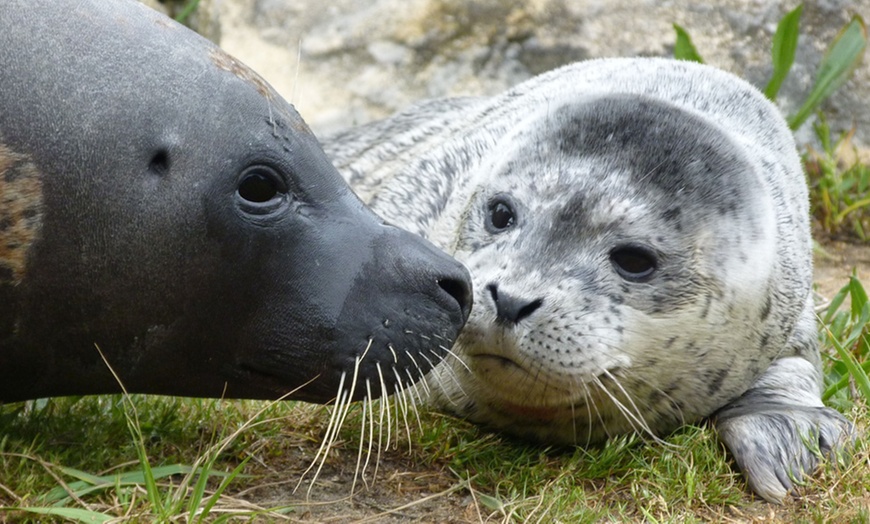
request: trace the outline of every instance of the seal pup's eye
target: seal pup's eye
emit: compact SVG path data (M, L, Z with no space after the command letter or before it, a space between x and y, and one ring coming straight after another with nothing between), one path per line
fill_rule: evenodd
M488 212L486 220L486 227L490 232L495 233L502 231L511 227L515 224L515 213L511 205L506 201L501 199L491 201L488 207Z
M267 214L273 212L286 201L288 190L282 178L271 168L264 166L253 166L246 169L240 176L236 192L239 202L245 212L256 214Z
M655 271L658 263L655 254L647 248L639 246L628 245L626 246L620 246L612 250L610 254L610 260L619 275L624 279L635 282L643 282L649 279Z

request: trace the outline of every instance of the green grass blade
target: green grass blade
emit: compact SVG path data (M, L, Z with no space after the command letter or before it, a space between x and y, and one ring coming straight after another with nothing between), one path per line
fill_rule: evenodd
M865 23L859 15L855 15L850 22L840 32L823 58L817 72L815 84L801 108L787 120L792 131L799 128L818 106L843 84L850 76L862 59L867 43L867 31Z
M832 384L825 389L822 396L822 401L825 402L833 396L839 391L849 386L850 378L850 374L847 374L839 379L836 383ZM861 369L866 373L870 373L870 361L866 361L860 364Z
M106 482L106 480L115 476L102 477L87 473L83 471L68 467L59 467L60 471L64 474L77 479L85 484L96 484Z
M858 389L865 398L870 400L870 378L868 375L849 350L843 347L830 331L827 331L829 339L836 350L838 355L854 380Z
M104 523L113 519L113 517L101 513L83 509L73 508L56 508L24 507L16 508L8 507L0 507L0 510L12 510L60 517L77 522L89 524L100 523Z
M800 18L802 13L803 4L799 4L796 8L784 16L780 21L773 39L772 56L773 74L764 91L765 96L771 101L775 100L778 93L793 64L799 35Z
M686 30L677 24L673 24L676 34L676 39L674 47L674 58L679 60L694 61L692 62L705 63L699 54Z
M114 475L96 476L70 468L63 467L61 471L70 476L81 479L75 482L68 483L67 486L76 496L80 497L93 492L118 486L129 486L142 485L145 481L145 474L142 470L132 471ZM173 464L152 469L155 480L174 475L191 473L192 467L180 464ZM41 498L39 502L50 503L56 502L62 504L71 498L63 486L56 486Z
M229 485L241 472L251 458L250 454L224 479L211 497L207 500L200 513L197 522L203 522L204 519L219 500L223 493ZM195 513L191 512L192 516Z
M860 281L857 277L855 273L850 276L849 287L849 292L851 303L851 310L853 318L859 318L868 301L868 296Z
M837 313L840 307L845 300L845 298L849 295L850 287L850 283L846 283L833 297L827 309L823 322L826 324L830 324L832 320Z
M175 22L184 23L189 16L195 11L199 4L200 0L189 0L182 10L175 18Z

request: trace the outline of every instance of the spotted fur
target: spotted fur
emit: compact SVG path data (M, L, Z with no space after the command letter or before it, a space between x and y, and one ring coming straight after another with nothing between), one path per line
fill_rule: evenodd
M27 256L30 247L38 237L42 221L43 207L42 185L38 170L28 157L16 153L0 142L0 285L16 285L21 282L25 275Z
M720 434L755 491L769 501L782 501L802 471L811 471L819 461L804 439L815 438L826 452L849 440L851 424L820 402L819 357L811 295L811 251L806 184L791 135L779 112L753 87L727 73L702 65L655 59L616 59L582 62L545 74L493 98L428 101L386 120L347 131L327 141L326 150L365 201L390 222L423 235L468 265L475 287L475 307L454 351L427 379L434 406L491 427L550 444L591 444L632 430L661 436L682 425L715 416ZM641 246L656 262L650 278L625 278L615 261L620 251ZM508 202L515 222L497 232L486 224L495 202ZM509 302L522 310L516 322L505 322L499 311Z

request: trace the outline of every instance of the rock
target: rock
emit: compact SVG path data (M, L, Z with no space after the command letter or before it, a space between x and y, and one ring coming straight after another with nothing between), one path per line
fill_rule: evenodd
M701 4L688 0L657 1L649 0L480 0L372 0L365 2L346 0L201 0L200 9L208 9L220 24L220 45L255 69L295 104L315 131L324 133L385 116L420 99L445 96L494 94L542 72L576 60L614 56L671 56L675 37L673 22L686 28L706 62L742 76L759 87L765 86L771 72L770 47L777 22L797 3L768 0L726 0ZM796 62L776 101L787 115L797 109L810 90L814 74L828 44L854 13L870 14L870 0L821 0L804 5ZM870 147L870 60L865 60L852 77L823 107L829 121L837 132L857 126L856 145ZM797 134L799 142L811 142L814 136L808 123Z

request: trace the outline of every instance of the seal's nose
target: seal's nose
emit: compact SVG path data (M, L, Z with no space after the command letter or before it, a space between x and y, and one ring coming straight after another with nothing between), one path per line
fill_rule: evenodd
M457 303L462 313L463 322L466 321L469 315L473 298L470 278L465 268L460 266L460 268L464 274L448 276L443 276L437 279L438 286Z
M499 292L497 284L491 283L487 287L491 295L496 307L496 316L497 320L506 324L517 324L523 319L528 317L542 305L543 299L528 300L521 297L515 297L503 291Z

